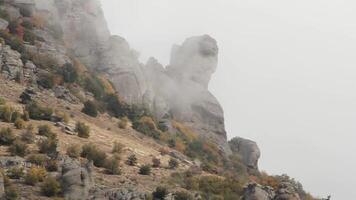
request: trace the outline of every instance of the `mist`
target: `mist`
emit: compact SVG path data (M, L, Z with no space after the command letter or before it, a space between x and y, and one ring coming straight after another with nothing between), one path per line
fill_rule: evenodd
M354 142L356 138L356 57L356 32L355 15L356 1L308 0L293 1L277 0L266 1L260 0L245 1L235 0L197 0L193 1L183 0L101 0L111 32L127 39L132 47L140 52L140 58L143 63L151 56L155 57L164 65L169 64L171 47L175 43L180 44L188 37L196 35L209 34L218 41L219 51L219 64L210 84L210 90L218 98L224 109L226 127L229 139L237 135L257 141L261 149L260 169L264 170L271 174L279 174L286 173L300 181L308 192L323 197L331 194L333 200L343 200L356 196L356 192L353 188L356 184L356 146Z

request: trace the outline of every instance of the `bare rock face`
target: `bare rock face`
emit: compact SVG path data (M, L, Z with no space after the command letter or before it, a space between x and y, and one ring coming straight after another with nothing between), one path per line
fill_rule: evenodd
M184 123L196 132L205 137L217 143L221 150L229 154L231 152L227 144L226 138L226 134L224 126L224 117L222 108L217 100L208 90L208 85L212 75L215 71L217 67L218 55L218 49L216 41L207 35L188 38L181 46L175 45L172 49L170 65L165 68L154 59L152 57L146 65L145 69L148 83L150 83L149 93L146 104L150 105L152 111L153 109L157 118L163 119L167 116Z
M274 200L301 200L301 199L295 189L291 183L288 182L284 182L280 184L280 186L276 192L276 196L275 196Z
M78 160L72 159L66 156L63 161L62 170L62 177L61 177L65 199L72 200L76 200L87 199L89 196L89 190L93 187L94 183L92 175L93 171L93 165L91 161L86 166L81 166Z
M249 140L237 137L238 138L234 138L228 142L233 153L236 153L240 155L242 159L242 162L247 166L251 173L252 172L257 172L258 170L258 160L260 157L260 150L256 143L256 142Z
M6 45L0 44L0 72L1 72L9 79L14 79L18 76L23 76L23 66L24 66L21 59L21 54L18 52L11 49L10 46Z

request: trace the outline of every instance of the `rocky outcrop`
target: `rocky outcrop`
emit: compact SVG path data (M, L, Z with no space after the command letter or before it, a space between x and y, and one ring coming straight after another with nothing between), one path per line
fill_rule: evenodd
M262 186L255 183L250 183L252 184L248 184L244 189L244 193L242 199L243 200L273 200L275 195L273 189L271 188Z
M68 157L65 157L62 162L62 172L61 179L63 187L63 191L65 199L72 200L76 200L87 199L89 196L89 190L93 187L94 183L93 178L93 163L89 162L83 167L78 160L72 159Z
M1 18L0 19L0 30L6 30L9 24L9 22Z
M282 182L284 183L281 183L277 191L276 190L276 195L274 199L275 200L301 200L297 192L291 183L287 182Z
M131 189L121 188L115 188L113 189L96 189L96 191L93 191L93 195L88 199L93 200L130 200L134 199L135 200L144 200L148 199L148 198L145 192L138 191L135 189L129 188Z
M0 168L4 168L17 167L21 167L25 165L25 159L22 158L17 156L0 156Z
M256 142L250 140L237 137L229 141L229 144L231 149L233 153L236 153L240 155L242 159L242 161L248 168L250 173L254 173L258 172L258 161L260 157L260 150Z
M23 75L23 63L21 59L21 55L19 52L12 50L10 46L6 45L0 44L0 70L4 75L6 78L11 79L21 78Z

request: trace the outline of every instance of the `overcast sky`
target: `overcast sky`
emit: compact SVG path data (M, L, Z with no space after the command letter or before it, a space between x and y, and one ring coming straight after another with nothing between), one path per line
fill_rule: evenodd
M225 111L226 125L229 138L239 136L252 139L258 142L262 152L260 168L272 174L286 173L302 182L306 190L317 195L324 196L331 194L334 200L349 200L356 196L356 124L356 1L352 0L223 0L101 0L112 33L122 36L128 40L132 47L141 53L140 61L145 62L148 57L154 56L164 65L168 64L171 46L175 43L182 43L185 38L196 35L209 34L218 41L220 50L218 68L210 84L210 90L220 101Z

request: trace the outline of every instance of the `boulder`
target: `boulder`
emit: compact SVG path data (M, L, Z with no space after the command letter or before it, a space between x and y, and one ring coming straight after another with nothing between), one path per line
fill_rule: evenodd
M28 87L30 88L26 88L22 94L20 96L20 101L22 104L26 104L31 102L32 101L33 101L37 94L37 93L34 88Z
M13 80L17 78L21 74L23 74L23 66L24 66L21 59L21 55L19 52L12 50L10 46L6 45L1 45L0 47L1 67L0 65L1 70L0 71L4 74L6 78Z
M236 137L229 141L229 144L232 151L240 155L242 159L242 162L247 166L251 173L252 172L257 172L258 170L258 161L260 157L260 150L256 142L238 137Z
M93 173L93 163L89 162L83 167L78 160L67 157L64 157L61 166L62 170L61 175L61 179L63 187L63 191L65 199L72 200L76 200L87 199L89 196L89 190L94 186Z
M17 156L0 156L0 168L18 167L21 167L25 165L25 159L22 158Z
M273 189L272 189L268 187L264 187L255 183L250 183L244 188L242 200L273 200L274 198L274 194Z

